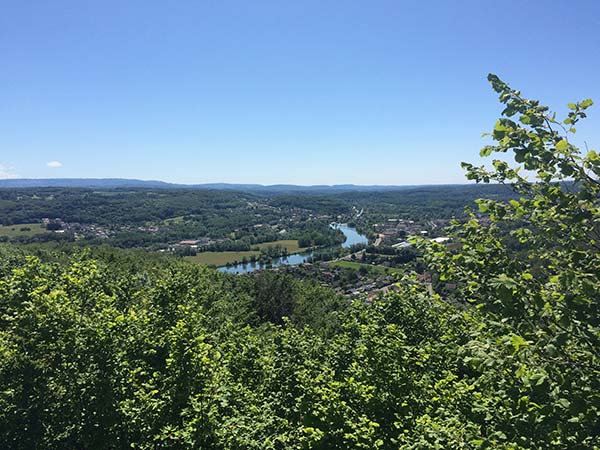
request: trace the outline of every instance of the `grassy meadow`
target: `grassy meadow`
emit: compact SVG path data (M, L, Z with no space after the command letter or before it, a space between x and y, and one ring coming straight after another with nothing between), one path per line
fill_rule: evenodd
M253 250L263 250L269 247L272 247L278 245L286 249L289 254L302 252L308 249L299 247L298 240L279 240L277 241L260 243L252 247Z
M305 251L307 249L299 247L298 240L279 240L277 241L267 242L254 245L250 251L245 251L201 252L194 256L185 256L186 260L206 265L223 266L228 263L232 263L236 261L241 262L244 257L249 261L252 256L259 257L262 251L263 251L270 247L278 245L286 249L289 254Z
M336 267L350 268L353 269L358 270L363 267L370 271L373 271L381 273L396 273L400 274L403 273L403 269L393 268L383 266L366 264L352 261L339 260L327 263L331 266Z
M9 237L9 238L21 236L30 236L38 234L46 233L48 231L39 223L30 223L26 224L20 224L4 226L0 226L0 237L3 236Z
M249 260L252 255L258 257L261 252L252 250L250 251L235 251L213 252L203 252L193 256L187 256L183 259L197 263L207 265L222 266L237 261L241 261L245 257Z

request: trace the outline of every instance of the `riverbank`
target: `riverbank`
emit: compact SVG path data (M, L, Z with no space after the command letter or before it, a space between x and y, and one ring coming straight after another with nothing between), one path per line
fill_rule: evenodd
M219 267L225 266L229 264L242 264L244 261L248 263L261 257L261 255L275 249L284 251L288 255L307 252L311 249L300 247L298 240L280 240L257 244L252 246L251 250L243 251L226 251L218 252L210 251L197 253L196 255L183 257L189 261L206 265L213 265Z
M248 273L256 270L260 270L278 267L285 265L292 265L301 264L311 260L314 254L319 251L318 249L309 252L292 254L275 258L267 262L250 262L227 266L219 267L218 270L224 272L236 274ZM347 239L341 245L342 248L348 248L354 245L368 243L367 237L357 232L355 228L347 226L347 224L333 223L332 226L340 230Z

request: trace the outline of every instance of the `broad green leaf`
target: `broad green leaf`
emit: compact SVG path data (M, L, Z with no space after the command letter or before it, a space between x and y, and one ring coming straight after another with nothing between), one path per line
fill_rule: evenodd
M527 341L520 336L515 334L512 334L510 338L512 346L513 346L515 352L518 352L522 347L526 347L529 345Z
M557 143L555 147L557 151L564 151L568 149L568 143L567 141L563 139Z

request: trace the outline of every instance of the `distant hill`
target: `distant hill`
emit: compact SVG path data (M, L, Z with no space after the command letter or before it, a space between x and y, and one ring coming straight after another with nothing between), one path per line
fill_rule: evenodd
M57 187L80 188L99 188L103 189L126 188L172 188L183 187L183 185L178 185L160 181L112 178L54 178L50 179L0 179L0 188L17 188L40 187Z
M273 185L246 184L211 183L205 184L186 185L186 187L204 189L235 190L249 192L263 192L267 193L274 192L308 192L321 193L344 192L369 191L378 191L401 190L416 187L414 186L398 186L376 185L355 185L351 184L337 185L312 185L308 186L300 185L281 184Z
M152 180L146 180L111 178L55 178L51 179L0 179L0 188L58 187L75 188L113 189L128 188L174 189L178 188L201 189L232 190L251 192L340 192L363 191L385 191L406 189L416 187L414 186L361 185L346 184L340 185L317 185L307 186L283 184L275 185L245 184L216 183L196 184L178 184Z

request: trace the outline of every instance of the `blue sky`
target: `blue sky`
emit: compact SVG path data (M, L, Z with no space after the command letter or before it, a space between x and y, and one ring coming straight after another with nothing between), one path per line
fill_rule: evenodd
M417 184L465 182L459 161L479 162L478 151L485 142L480 135L492 127L501 109L485 78L492 71L528 95L564 112L565 103L589 97L597 101L586 124L579 127L578 137L597 150L600 137L600 1L375 1L219 1L152 0L52 1L4 0L0 4L0 177L123 177L191 183L218 182L321 184Z

